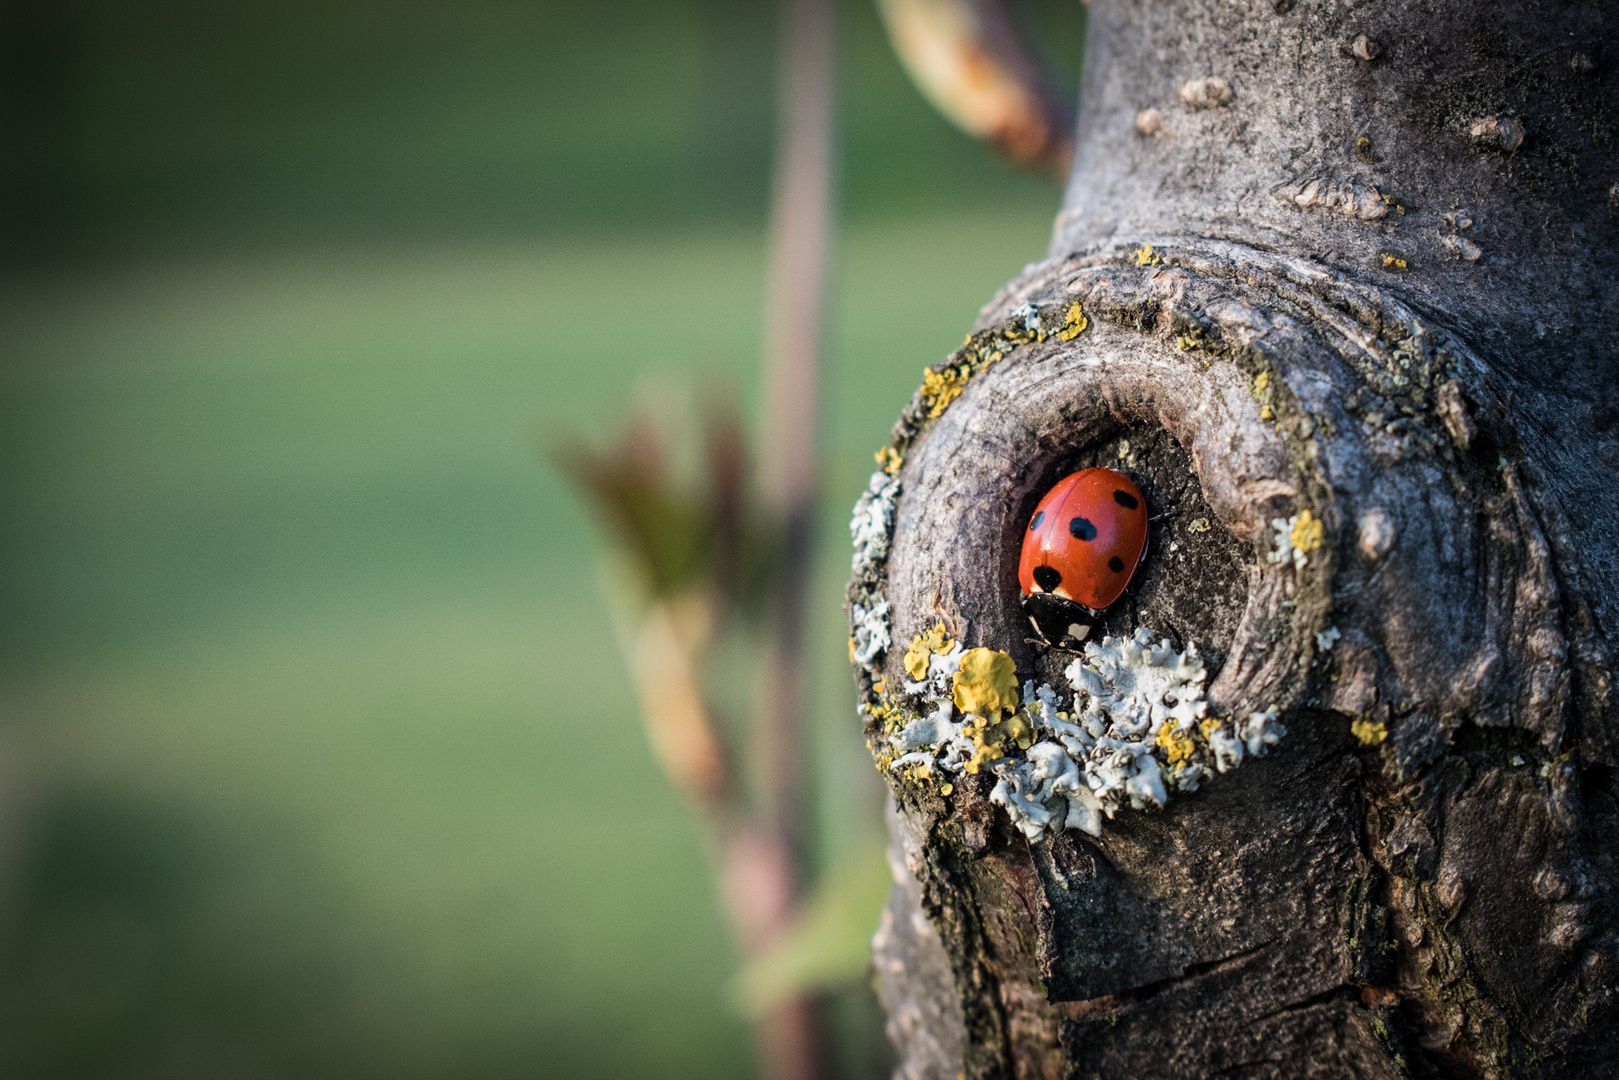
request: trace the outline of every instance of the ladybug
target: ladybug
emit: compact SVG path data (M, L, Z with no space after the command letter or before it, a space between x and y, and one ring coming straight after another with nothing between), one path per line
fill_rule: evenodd
M1077 649L1090 633L1102 611L1121 597L1145 555L1148 521L1145 503L1138 487L1124 474L1107 467L1083 469L1060 480L1039 502L1024 534L1018 572L1023 607L1041 640L1067 649Z

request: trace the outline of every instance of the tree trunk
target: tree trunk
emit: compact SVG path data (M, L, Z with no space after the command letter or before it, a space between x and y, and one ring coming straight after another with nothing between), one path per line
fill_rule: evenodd
M856 518L856 575L850 587L861 706L873 752L892 783L896 889L875 944L903 1076L1292 1077L1611 1076L1619 1066L1614 1004L1619 938L1613 892L1619 815L1609 687L1619 586L1619 371L1619 159L1615 5L1458 0L1376 5L1329 0L1095 0L1073 170L1050 250L988 303L965 346L933 370L903 416ZM1122 469L1141 487L1151 519L1146 561L1080 652L1035 642L1019 604L1018 553L1035 504L1059 477L1096 463ZM1082 691L1109 663L1173 665L1194 643L1207 671L1194 727L1154 718L1155 740L1120 751L1138 784L1097 812L1041 780L1039 749L1113 699ZM1023 689L1009 718L950 671L949 641L1007 653ZM953 697L974 762L931 737L940 685ZM1100 735L1071 754L1099 792ZM1044 683L1064 713L1042 713L1028 691ZM949 677L931 691L907 658ZM1120 643L1144 627L1166 650Z

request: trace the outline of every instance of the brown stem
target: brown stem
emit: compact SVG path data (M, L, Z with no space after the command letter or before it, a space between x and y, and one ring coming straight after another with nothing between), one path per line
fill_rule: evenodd
M807 822L802 655L813 500L818 361L824 312L824 292L831 226L832 124L835 35L834 10L830 0L786 0L783 11L779 126L772 208L764 358L764 426L761 437L761 494L785 526L779 576L757 704L762 790L768 822L765 843L774 849L773 862L786 877L787 900L773 926L761 927L766 942L784 930L802 880ZM812 999L789 999L759 1022L757 1032L761 1070L772 1080L795 1080L821 1075L820 1025Z

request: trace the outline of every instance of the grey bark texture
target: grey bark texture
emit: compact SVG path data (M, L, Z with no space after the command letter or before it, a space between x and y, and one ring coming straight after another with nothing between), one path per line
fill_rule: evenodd
M1086 464L1113 464L1136 478L1154 517L1146 562L1104 626L1117 635L1142 626L1205 655L1216 710L1277 709L1288 733L1270 754L1153 810L1121 810L1096 838L1071 829L1030 842L989 798L992 776L959 774L951 789L893 772L896 889L877 942L880 984L905 1077L1602 1077L1619 1075L1619 913L1614 908L1619 825L1610 688L1619 584L1619 148L1619 5L1597 3L1094 0L1074 166L1050 250L984 307L967 345L935 370L965 386L957 397L919 392L894 429L899 494L886 556L857 570L849 595L862 612L886 601L891 645L857 670L863 713L879 765L890 759L905 644L939 622L965 644L1009 652L1021 677L1057 683L1073 655L1032 642L1018 604L1017 557L1033 505L1058 478ZM1277 521L1307 511L1324 524L1324 546L1302 564L1269 561ZM1081 334L1055 335L1076 301L1090 322Z

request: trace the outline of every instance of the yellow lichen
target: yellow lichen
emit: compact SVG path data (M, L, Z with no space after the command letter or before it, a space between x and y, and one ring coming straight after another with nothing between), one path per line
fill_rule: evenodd
M1211 525L1209 519L1200 517L1192 520L1188 525L1188 531L1192 533L1202 533L1210 531Z
M953 701L961 712L993 720L1003 712L1015 710L1018 704L1018 686L1015 664L1010 656L997 650L980 647L969 650L963 655L960 666L953 679Z
M952 794L954 789L953 784L947 782L941 785L940 790L941 795L948 796Z
M1160 729L1156 742L1158 746L1164 748L1167 752L1168 763L1173 767L1191 757L1195 750L1195 743L1188 735L1182 734L1171 722L1165 722Z
M1269 372L1261 372L1254 379L1253 394L1261 406L1260 415L1261 419L1268 420L1273 419L1272 400L1272 391Z
M1304 509L1295 518L1289 536L1289 541L1295 550L1307 552L1313 551L1321 547L1323 542L1323 523L1311 514L1310 510Z
M875 452L875 460L886 474L893 475L898 472L903 463L903 456L892 447L886 446Z
M945 629L942 625L937 625L928 631L917 636L907 648L902 664L907 674L915 681L919 681L926 677L930 655L947 653L956 643L947 637Z
M1021 750L1027 750L1032 746L1036 738L1035 728L1028 720L1024 713L1020 711L1007 718L1001 725L1005 730L1007 735Z
M962 766L966 772L972 775L977 775L982 767L1005 756L1000 742L986 742L981 739L974 739L975 751Z
M936 419L963 392L972 370L964 364L959 367L947 367L940 371L925 369L921 393L928 406L927 418Z
M1382 743L1388 736L1387 726L1385 722L1366 719L1352 721L1351 728L1352 734L1362 743L1369 746Z
M982 766L1005 756L1007 741L1025 750L1034 742L1034 727L1018 711L1018 688L1015 664L1006 653L981 647L966 651L953 681L953 699L957 708L968 717L963 731L973 743L974 751L964 766L969 773L976 774ZM1013 714L1002 719L1004 712Z
M925 782L933 777L933 769L926 763L922 763L905 768L903 775L914 782Z
M988 720L981 716L974 716L968 721L963 730L974 746L974 751L964 766L968 773L976 775L984 765L1006 756L1006 744L1010 742L1022 749L1028 749L1034 741L1034 730L1020 715L1015 714L999 722Z
M905 722L905 711L898 705L886 700L879 700L878 702L867 707L867 713L887 731L891 733L896 731L903 727Z
M1143 267L1157 264L1161 262L1161 258L1155 253L1151 244L1146 244L1135 252L1136 265Z
M1031 330L1019 320L1004 329L1004 336L1014 344L1025 344L1031 341L1043 341L1046 337L1044 330ZM997 353L996 359L1000 358Z
M1396 253L1390 252L1382 252L1380 255L1381 262L1384 268L1400 270L1405 270L1408 266L1408 260Z
M983 765L1004 757L1004 737L1000 737L999 725L992 724L981 717L975 717L965 726L964 733L972 740L975 750L963 766L969 774L977 775Z
M1198 729L1201 733L1206 741L1211 737L1212 733L1219 729L1223 721L1218 717L1209 717L1200 722Z
M1060 341L1071 341L1088 327L1088 319L1084 314L1080 303L1076 301L1069 306L1066 313L1064 327L1057 332L1056 336Z

